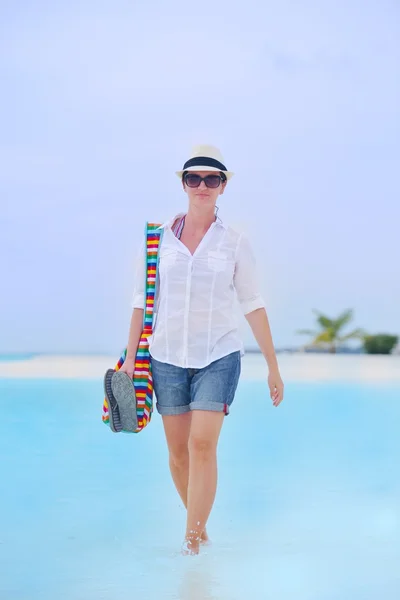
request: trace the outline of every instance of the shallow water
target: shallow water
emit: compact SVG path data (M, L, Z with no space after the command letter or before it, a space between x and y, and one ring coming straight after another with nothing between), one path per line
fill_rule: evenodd
M137 435L112 434L101 422L102 382L86 380L4 380L0 380L0 398L3 420L0 447L2 461L0 551L0 598L6 600L112 600L123 597L135 599L228 600L305 599L309 600L374 599L397 600L400 596L400 440L398 435L400 416L400 387L395 384L363 385L355 383L286 383L286 401L278 408L272 407L265 383L242 381L230 415L225 420L219 446L219 482L217 496L208 527L212 542L198 557L184 557L179 554L185 526L185 512L170 478L161 420L156 412L148 428Z

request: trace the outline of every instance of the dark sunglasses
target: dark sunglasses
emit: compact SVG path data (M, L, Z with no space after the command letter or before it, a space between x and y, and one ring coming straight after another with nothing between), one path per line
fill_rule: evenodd
M225 178L219 174L213 175L208 175L204 177L204 178L197 174L187 173L184 176L184 181L188 187L192 188L196 188L200 186L200 185L203 180L207 188L218 188L220 184L224 182Z

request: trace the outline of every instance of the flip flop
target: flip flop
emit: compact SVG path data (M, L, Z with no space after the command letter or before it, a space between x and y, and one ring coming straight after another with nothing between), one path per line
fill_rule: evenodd
M113 375L115 374L115 370L111 369L108 369L105 374L104 379L104 390L108 403L109 411L109 423L110 427L113 432L120 432L123 428L121 423L120 414L117 402L113 394L112 388L111 384Z
M111 389L118 406L121 425L123 430L134 432L138 426L137 409L135 389L131 378L126 373L119 371L113 373L111 380Z

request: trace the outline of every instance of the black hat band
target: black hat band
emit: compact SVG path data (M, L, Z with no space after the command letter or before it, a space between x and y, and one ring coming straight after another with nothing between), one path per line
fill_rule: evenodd
M228 171L224 164L215 159L208 157L196 157L188 160L184 165L183 170L187 169L194 166L206 166L213 167L221 171Z

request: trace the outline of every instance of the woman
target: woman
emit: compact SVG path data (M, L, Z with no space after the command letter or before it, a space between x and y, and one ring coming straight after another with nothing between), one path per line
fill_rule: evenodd
M163 233L159 257L159 282L153 330L149 346L157 410L162 416L169 453L170 470L177 490L187 510L186 532L182 552L186 554L198 554L201 543L208 540L206 525L215 498L217 481L217 444L224 418L229 412L238 384L243 348L234 319L234 301L236 296L268 365L268 382L273 405L278 406L282 402L284 386L279 371L266 312L258 287L258 278L250 245L246 237L223 223L216 215L216 203L233 174L227 170L219 150L212 146L198 146L178 174L188 198L188 210L162 225ZM121 370L132 377L136 352L142 328L144 299L144 259L140 251L126 361Z

